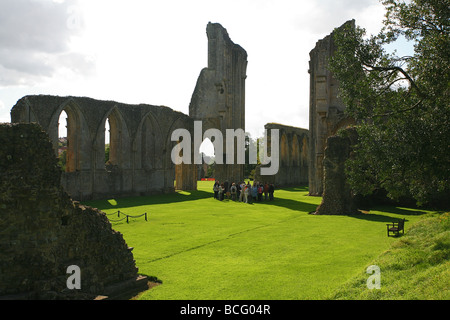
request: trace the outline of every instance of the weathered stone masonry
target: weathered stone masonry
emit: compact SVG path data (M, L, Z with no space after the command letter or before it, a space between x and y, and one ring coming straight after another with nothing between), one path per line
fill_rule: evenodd
M0 203L0 299L88 299L100 295L109 295L115 292L111 288L121 283L129 283L131 287L140 282L132 252L125 242L121 234L113 230L105 214L95 209L74 203L60 185L60 170L48 135L36 124L0 124ZM69 290L66 285L68 275L66 268L71 265L77 265L81 271L81 290Z
M245 86L247 62L247 53L242 47L232 42L227 32L227 30L217 23L208 23L207 27L208 47L208 67L203 69L198 78L189 107L189 115L195 120L202 120L202 134L207 130L212 128L220 130L224 139L223 149L225 153L226 148L225 133L227 129L241 129L245 131ZM217 179L221 181L243 181L243 164L237 164L236 157L237 144L235 144L235 159L234 164L226 164L225 160L223 165L216 164L215 170Z
M102 101L84 97L26 96L19 100L11 112L11 123L38 123L49 135L57 153L58 135L58 119L63 110L68 114L67 127L68 143L66 172L62 174L61 183L73 199L82 200L120 196L143 195L157 193L172 192L175 188L185 190L194 190L197 186L197 166L186 164L174 165L171 159L171 152L176 142L171 141L171 135L174 129L185 128L194 136L194 121L202 120L203 132L212 128L220 130L224 139L224 152L226 139L225 129L245 129L245 86L247 59L247 54L244 49L231 41L225 28L216 23L209 23L207 27L208 45L208 67L201 70L189 107L189 116L166 107L141 104L132 105L109 101ZM243 164L232 164L216 165L216 173L219 180L241 181L243 177ZM110 162L105 166L104 156L105 144L105 124L108 118L110 126ZM192 152L196 152L193 145Z
M327 138L337 133L339 129L345 127L353 122L344 114L345 106L338 96L338 83L332 74L328 67L328 61L336 49L333 39L333 33L317 42L315 47L310 53L309 74L310 72L310 100L309 131L310 135L309 146L309 189L310 195L322 195L323 189L323 161ZM349 20L341 28L345 25L355 25L355 20Z
M284 186L291 186L308 185L308 155L309 131L305 129L273 123L269 123L265 125L265 129L268 134L267 144L268 155L271 155L272 138L270 134L272 129L276 129L279 130L279 139L278 143L279 147L279 171L273 176L260 176L260 170L261 166L257 166L255 180L263 182L271 182L275 183L277 187Z
M148 105L131 105L110 101L103 101L82 97L64 97L39 95L40 96L26 96L18 101L11 111L11 123L37 123L49 134L56 154L58 142L58 120L63 109L68 115L67 126L68 144L66 172L62 173L61 184L73 199L79 200L132 195L144 195L174 191L174 179L178 189L191 190L196 188L196 168L192 166L184 166L175 171L175 166L171 160L171 152L176 142L171 142L171 132L178 127L193 131L193 120L185 114L174 111L168 107ZM105 123L109 119L110 126L110 161L105 166Z
M315 214L327 215L332 214L360 214L358 210L345 174L345 162L351 157L352 151L352 147L357 141L358 136L355 128L347 128L344 136L335 135L327 138L327 145L325 149L323 165L324 169L323 196L321 204L317 208Z
M196 189L197 166L183 164L175 167L169 155L175 143L170 140L171 132L178 128L188 129L193 137L193 122L201 119L203 132L212 128L218 129L224 138L226 129L245 129L245 86L247 62L247 53L242 47L232 42L225 28L216 23L209 23L206 28L208 40L208 66L202 70L198 78L189 106L189 116L166 107L147 105L129 105L112 101L101 101L88 98L43 96L27 96L18 101L11 112L12 122L28 123L33 122L40 124L49 135L56 149L58 137L58 118L63 109L68 115L67 129L69 141L67 171L62 176L61 182L67 192L75 199L81 200L119 196L140 195L174 191L173 181L176 180L176 189ZM343 114L345 107L338 96L338 84L328 69L328 60L333 54L335 47L332 33L319 41L310 53L310 120L309 131L299 128L301 134L280 135L280 173L274 177L266 177L280 185L301 184L308 182L310 195L323 195L323 161L327 138L354 121ZM243 165L237 164L216 165L216 178L220 180L243 181ZM104 158L105 123L108 117L110 122L111 146L110 163L105 166ZM300 151L300 164L296 155ZM284 131L288 126L279 125ZM226 151L225 140L222 150ZM355 21L344 23L354 25ZM310 160L304 161L306 155Z
M245 87L247 55L244 49L233 43L222 25L209 23L207 28L208 44L208 66L200 73L189 108L189 116L162 106L124 104L112 101L101 101L83 97L27 96L19 100L11 112L12 124L0 124L0 244L0 298L45 299L93 298L97 295L110 295L119 284L134 287L136 283L141 283L132 253L120 233L114 231L104 213L72 201L99 198L148 194L175 191L174 180L178 189L196 189L197 174L195 165L174 165L171 159L171 151L177 142L171 141L172 130L184 128L193 133L194 120L203 120L203 131L217 127L225 137L225 129L245 129ZM337 84L327 68L327 59L333 54L334 46L331 35L319 41L311 52L310 71L311 86L310 107L310 130L268 123L265 129L280 129L280 171L273 177L260 177L281 185L299 185L309 181L310 195L321 195L324 190L322 177L326 174L324 201L316 212L320 214L336 213L337 206L344 208L337 213L348 213L354 210L352 204L338 202L350 191L342 178L342 166L351 149L351 141L334 137L328 140L329 148L325 149L327 138L352 121L344 116L344 107L337 97ZM67 125L68 144L66 172L61 172L57 165L58 122L62 109L68 114ZM219 180L243 181L243 166L226 164L217 168ZM72 264L81 268L81 290L73 291L66 288L67 268ZM105 123L109 119L110 126L110 162L105 164ZM324 152L328 158L323 165Z

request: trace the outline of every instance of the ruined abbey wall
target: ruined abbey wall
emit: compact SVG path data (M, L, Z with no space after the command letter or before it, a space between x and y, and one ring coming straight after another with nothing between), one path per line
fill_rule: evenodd
M309 131L306 129L283 125L275 123L269 123L264 126L268 134L267 144L268 156L271 155L272 144L274 143L272 136L270 134L272 129L276 129L279 130L278 141L277 141L279 148L279 171L274 175L261 175L260 172L261 167L259 165L255 171L255 180L263 182L271 182L278 186L291 186L308 185L308 163L309 159L308 155L309 135Z
M42 95L22 97L11 110L11 123L38 123L49 135L56 153L58 144L58 125L66 125L68 141L66 170L61 177L61 184L73 199L82 200L122 196L145 195L156 193L172 192L176 189L193 190L197 188L197 166L189 164L174 165L170 153L177 142L171 141L172 132L176 129L187 129L194 137L194 121L202 120L202 134L209 129L218 129L223 137L223 149L226 153L226 129L245 129L245 86L247 59L247 54L243 48L231 41L225 28L216 23L209 23L206 28L208 40L208 67L201 70L189 107L189 116L166 107L142 104L132 105L109 101L104 101L83 97L63 97ZM239 181L243 179L243 164L237 164L236 158L233 164L216 164L217 179ZM110 134L110 160L105 164L105 137ZM68 116L67 124L57 124L63 109ZM105 124L109 120L110 132L105 132ZM198 151L193 144L191 150L192 154ZM235 143L235 158L239 146Z
M66 191L75 199L84 200L88 199L169 192L179 189L196 189L197 166L186 164L175 166L171 159L171 152L176 142L171 141L171 134L174 129L185 128L194 136L194 121L202 120L202 135L209 129L218 129L223 137L224 164L215 164L216 180L242 181L243 177L243 164L237 164L237 148L242 147L235 144L235 161L231 164L226 164L226 129L245 129L245 88L247 61L247 52L231 40L225 28L217 23L208 23L206 30L208 41L208 66L201 71L191 98L188 116L167 107L147 105L131 105L110 101L103 101L79 97L27 96L18 101L11 111L11 122L25 123L36 122L48 133L56 151L58 136L58 119L63 109L68 115L67 129L69 143L67 153L67 170L62 175L61 182ZM302 129L295 133L288 126L276 125L284 133L280 134L280 170L276 177L266 177L283 185L302 184L308 182L310 195L323 195L323 161L327 138L335 134L340 129L354 122L344 114L345 107L338 95L338 84L328 67L328 62L334 51L333 33L317 42L315 47L310 53L309 73L310 77L310 121L309 130ZM110 134L110 161L104 164L105 134ZM105 132L105 124L109 118L110 133ZM191 152L196 153L199 146L194 145ZM354 26L355 21L345 22Z
M334 214L359 214L358 210L345 174L345 163L351 156L352 150L352 146L357 143L358 136L356 130L351 128L346 128L344 136L334 135L327 138L327 145L324 151L324 156L323 165L324 169L323 186L323 195L321 204L316 209L315 214L325 215Z
M197 187L197 165L186 164L174 165L170 155L177 142L171 139L173 130L182 128L194 135L194 121L202 120L202 134L209 129L218 129L225 138L227 129L245 129L245 88L247 53L243 48L231 41L225 28L215 22L207 25L208 49L208 66L200 72L189 107L189 116L166 107L143 104L133 105L81 97L63 97L43 95L22 97L11 110L11 124L0 124L0 266L0 297L51 299L84 298L105 295L118 283L137 280L138 276L133 256L121 234L113 230L104 213L72 201L170 192L176 189L191 190ZM327 202L318 207L317 214L327 214L340 205L339 213L353 211L353 207L345 207L349 202L341 203L341 194L348 195L349 191L343 179L343 164L350 151L350 141L332 135L353 122L343 114L345 108L338 96L338 84L328 69L328 60L335 50L333 33L318 42L310 54L310 130L272 123L264 125L266 130L279 129L279 170L274 176L261 176L257 169L255 180L273 182L278 186L309 184L310 195L322 195L325 184ZM231 164L216 165L216 180L243 181L243 164ZM62 172L57 165L58 125L66 125L68 141L66 171ZM67 268L70 264L81 267L81 291L71 291L66 288ZM105 134L110 136L110 160L105 163ZM67 124L57 124L63 109L68 115ZM267 149L270 155L273 142L269 136ZM110 127L109 133L104 130L107 120Z
M67 114L67 124L59 124L67 126L68 141L66 171L61 175L61 183L64 188L74 199L81 200L130 195L145 195L156 193L172 192L175 188L187 190L196 189L196 166L185 166L177 171L171 157L171 152L176 142L171 141L172 130L179 128L193 131L193 120L186 115L163 106L125 104L112 101L103 101L82 97L64 97L40 95L36 96L24 96L11 110L11 123L38 123L50 137L56 155L58 143L58 121L63 109ZM110 134L110 160L105 164L105 134ZM109 120L110 132L105 132L105 123Z
M208 23L207 27L208 47L208 66L201 71L196 84L189 107L189 115L195 120L202 120L202 133L211 128L220 130L224 138L223 145L224 154L226 150L225 142L226 129L241 129L245 131L245 84L247 64L247 53L242 47L232 42L225 28L217 23ZM242 181L244 169L242 164L237 164L236 157L233 164L217 164L215 168L216 178L222 181ZM237 146L235 142L235 158Z
M322 195L323 191L323 178L324 174L323 161L327 138L335 134L340 129L352 123L352 120L347 117L344 113L345 107L338 95L338 82L334 79L332 74L328 67L328 62L335 49L333 38L333 33L317 42L315 47L310 53L309 74L310 72L310 100L309 129L310 133L309 148L309 191L311 195ZM349 20L344 25L348 24L355 25L355 20Z
M69 196L60 185L61 172L58 167L52 144L47 134L36 124L0 124L0 211L0 299L89 299L99 295L110 295L112 287L128 281L136 284L138 277L136 265L131 252L121 234L113 230L105 214L95 209L72 202ZM77 265L81 271L81 289L71 290L67 287L66 282L69 276L66 269L72 265Z

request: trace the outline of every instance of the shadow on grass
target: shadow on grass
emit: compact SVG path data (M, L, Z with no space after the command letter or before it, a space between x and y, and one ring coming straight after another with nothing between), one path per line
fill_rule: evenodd
M379 206L373 208L372 211L379 211L393 214L395 216L390 216L381 214L373 213L365 213L357 215L347 215L350 217L367 220L368 221L381 222L392 223L404 218L406 222L409 221L405 216L417 216L429 213L425 211L418 209L406 209L393 206L383 205Z
M128 197L113 199L98 200L90 201L85 202L86 205L98 208L98 209L103 210L107 209L124 208L139 206L143 205L164 204L168 204L203 199L213 197L213 193L199 190L193 190L191 191L179 191L172 193L146 196Z
M289 186L277 188L275 192L275 196L273 201L267 200L262 200L261 202L257 201L253 201L252 204L266 205L273 206L277 206L285 208L296 211L309 213L316 210L317 205L296 200L292 199L281 198L277 197L277 191L290 192L295 193L299 193L308 192L308 186Z
M352 218L362 219L363 220L377 222L382 222L389 223L396 222L402 218L400 217L396 218L394 217L385 215L368 213L368 214L345 215ZM408 221L407 219L404 221Z
M372 209L376 211L388 212L394 214L400 215L413 216L422 215L428 213L428 211L415 208L402 208L394 206L382 205L384 206L377 206Z
M194 190L190 191L179 191L172 193L146 196L128 197L99 200L87 201L84 204L100 209L99 210L134 207L143 205L164 204L168 204L209 198L213 198L213 192L210 192L202 190ZM315 211L317 205L289 199L275 197L274 201L269 201L265 200L260 202L253 202L253 204L261 204L274 206L278 206L292 210L303 212L307 212ZM303 192L308 191L308 187L289 187L278 189L281 190L291 192Z
M281 198L277 198L275 197L273 201L265 200L264 200L260 202L256 201L251 204L274 206L277 206L285 208L292 210L309 213L309 212L314 211L316 210L317 206L317 205L294 200L290 199ZM282 189L285 190L287 189Z
M293 187L283 187L278 189L281 190L291 192L307 192L309 191L308 186L297 186Z
M149 276L145 274L139 274L147 277L147 282L144 287L143 285L141 288L126 290L125 291L108 298L108 300L135 300L137 299L143 294L147 291L150 290L156 286L161 285L162 281L158 279L159 278L153 276Z
M173 193L147 196L118 198L116 199L89 201L84 204L97 208L101 210L110 209L134 207L143 205L164 204L169 204L209 198L213 199L213 192L201 190L194 190L190 191L178 191ZM426 214L426 211L418 209L409 209L386 205L381 205L372 208L372 211L379 211L393 214L394 216L385 215L376 213L372 213L355 215L346 215L354 218L377 222L382 222L391 223L407 216L419 215ZM280 198L276 197L273 201L264 200L260 202L255 201L251 204L260 205L277 206L296 211L310 213L316 211L318 204L312 204L292 199ZM308 188L304 186L289 187L277 189L286 192L299 193L308 191Z

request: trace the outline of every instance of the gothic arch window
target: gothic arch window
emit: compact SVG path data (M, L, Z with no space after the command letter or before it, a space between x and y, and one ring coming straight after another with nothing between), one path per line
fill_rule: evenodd
M113 108L105 118L103 126L104 134L103 141L99 142L99 162L103 160L107 167L113 167L125 169L130 168L130 156L131 150L129 150L130 143L130 139L127 127L123 118L118 108ZM109 142L109 155L108 152L108 140ZM104 150L104 155L102 152Z
M174 149L176 154L180 157L187 156L192 162L192 143L191 145L190 152L191 154L186 154L181 144L190 143L192 141L183 141L184 137L180 136L176 141L172 141L172 133L177 129L187 129L187 124L182 119L178 118L172 124L167 134L164 155L165 160L164 167L166 171L165 178L166 178L165 183L166 188L184 190L184 185L188 179L188 168L191 165L185 165L184 163L176 164L172 161L172 152Z
M79 112L75 106L69 103L59 112L57 126L57 141L54 141L55 149L60 159L60 164L64 172L74 172L81 169L82 154L81 147L82 147L81 118Z
M203 158L203 154L204 155L209 158L213 158L215 155L215 149L213 144L211 140L207 137L202 141L202 142L199 148L199 151L202 155Z

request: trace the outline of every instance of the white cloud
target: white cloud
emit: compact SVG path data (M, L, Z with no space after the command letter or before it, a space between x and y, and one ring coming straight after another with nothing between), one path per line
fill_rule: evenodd
M76 1L69 1L57 3L47 0L2 0L2 9L0 13L0 67L2 74L0 81L0 86L7 86L28 84L33 85L38 81L54 75L58 68L62 66L74 66L78 72L83 71L76 66L80 61L76 54L70 52L70 42L72 37L79 35L80 29L69 28L73 13L69 9L73 7Z
M197 78L202 68L207 67L207 47L206 26L209 21L221 23L227 30L232 40L248 52L248 64L246 86L246 130L255 136L261 133L265 123L274 122L308 128L309 108L309 76L308 71L309 53L317 41L347 20L355 18L357 24L372 32L381 24L384 8L377 0L317 0L309 1L287 0L233 0L229 1L205 0L186 1L182 0L150 1L86 0L3 0L0 15L0 87L3 100L8 107L14 104L24 92L64 95L79 95L130 103L144 103L164 105L186 113Z

